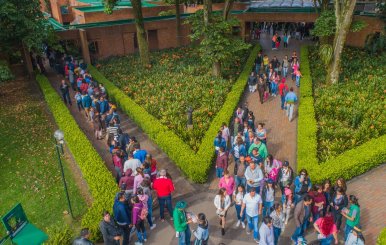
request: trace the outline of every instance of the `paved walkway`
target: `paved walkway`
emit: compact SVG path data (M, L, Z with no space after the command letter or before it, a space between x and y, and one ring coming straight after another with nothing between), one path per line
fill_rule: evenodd
M141 143L141 148L146 150L157 160L159 169L166 168L171 175L176 186L178 186L174 194L174 197L182 196L195 191L193 184L186 180L179 169L175 165L161 149L153 142L149 138L128 116L118 109L121 121L121 128L123 132L135 137ZM92 123L87 121L83 109L80 113L74 101L74 93L70 88L70 96L74 104L69 109L79 126L86 135L106 164L107 168L114 173L114 170L111 154L105 140L96 140L93 131ZM60 95L60 88L59 90L60 82L63 77L51 71L47 76L52 85L58 92Z

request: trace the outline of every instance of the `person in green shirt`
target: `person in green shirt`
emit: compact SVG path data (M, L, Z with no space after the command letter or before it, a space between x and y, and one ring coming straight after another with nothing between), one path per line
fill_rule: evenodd
M193 222L192 221L191 219L187 220L185 209L187 205L188 204L184 201L178 201L174 209L173 214L174 227L176 231L176 237L178 237L179 241L179 245L186 245L190 244L191 233L190 231L189 224Z
M349 197L349 201L350 205L348 212L343 210L342 209L342 214L347 220L346 219L345 236L345 240L346 240L349 234L354 228L354 227L359 225L360 219L360 206L358 202L358 198L354 195L350 195Z
M251 153L254 148L258 148L259 155L264 159L268 156L268 153L266 145L259 140L261 139L255 138L253 144L252 143L248 150L248 155L251 155Z

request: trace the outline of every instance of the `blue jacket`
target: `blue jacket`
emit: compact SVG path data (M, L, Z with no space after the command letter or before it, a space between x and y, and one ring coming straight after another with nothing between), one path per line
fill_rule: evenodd
M217 136L214 141L214 146L217 147L224 147L225 150L226 148L226 141L222 138L221 137L221 142L218 138Z
M232 155L236 158L239 158L241 156L246 156L247 154L245 146L242 144L238 146L239 157L236 157L235 154L235 147L237 147L237 144L235 144L232 149L231 151Z
M295 104L293 103L297 102L297 97L295 93L290 91L290 93L289 91L285 97L285 102L291 104Z
M102 101L98 101L98 102L100 106L100 113L102 114L106 113L109 109L109 106L108 101L104 100Z
M300 182L300 176L297 176L295 179L294 183L295 187L294 192L296 195L301 189L303 184L304 183ZM306 177L308 178L304 180L308 182L307 186L309 187L307 188L311 188L312 187L312 183L309 177Z
M82 101L83 107L88 108L90 108L92 103L91 97L87 94L88 95L86 95L82 97Z
M129 207L127 204L123 203L116 199L113 206L114 217L117 223L121 225L127 225L131 224L131 215Z
M141 150L137 150L134 154L134 158L140 160L142 164L145 161L147 153L147 151L145 150L139 149Z

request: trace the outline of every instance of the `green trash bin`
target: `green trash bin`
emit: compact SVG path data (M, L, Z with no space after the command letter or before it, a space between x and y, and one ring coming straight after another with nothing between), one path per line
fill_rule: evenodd
M22 207L20 203L11 210L1 218L3 224L13 244L22 245L39 245L48 240L48 236L45 233L29 222Z

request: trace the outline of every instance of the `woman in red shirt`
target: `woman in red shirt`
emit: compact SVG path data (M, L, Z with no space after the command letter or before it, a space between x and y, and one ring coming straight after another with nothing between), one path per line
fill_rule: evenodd
M310 193L310 196L312 196L313 200L312 212L313 218L314 221L318 219L319 217L323 216L323 211L327 204L325 194L324 196L323 190L323 186L321 185L315 185L314 190L314 191Z

